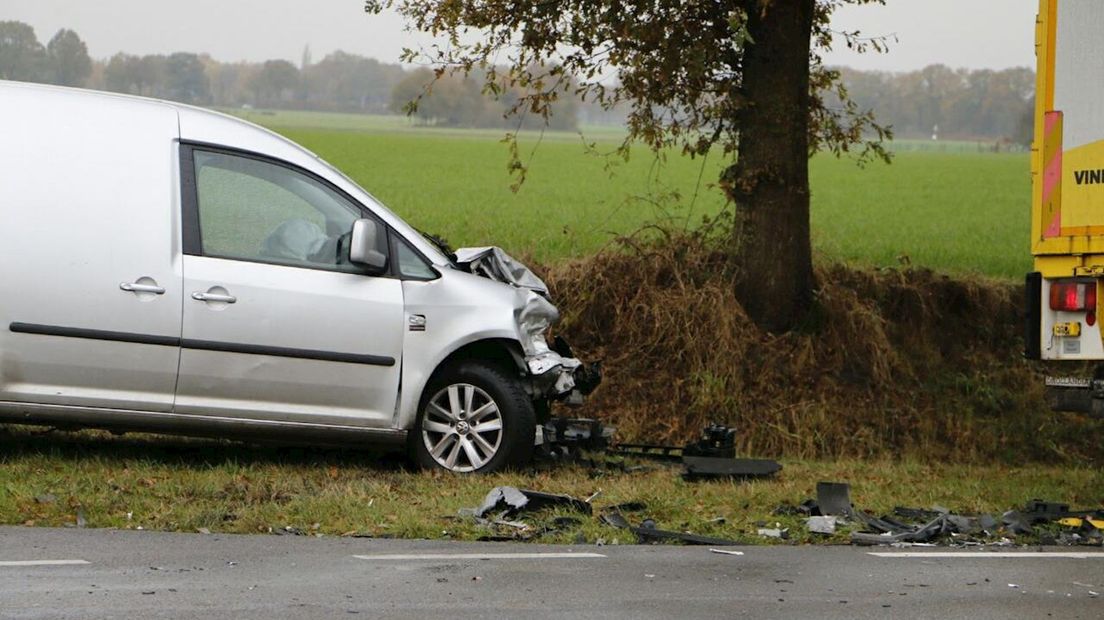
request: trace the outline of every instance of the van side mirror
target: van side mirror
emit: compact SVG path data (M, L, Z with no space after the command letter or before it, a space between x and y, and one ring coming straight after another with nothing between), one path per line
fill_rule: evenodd
M369 267L371 273L381 273L387 268L387 256L378 250L378 237L380 233L378 225L373 219L357 219L353 224L349 249L349 262Z

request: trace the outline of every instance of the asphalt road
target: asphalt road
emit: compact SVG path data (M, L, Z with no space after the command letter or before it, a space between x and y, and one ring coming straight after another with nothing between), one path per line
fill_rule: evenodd
M901 555L902 550L841 547L727 547L743 555L720 555L705 547L647 546L560 547L518 544L186 534L101 530L0 527L0 618L331 618L336 617L447 618L847 618L1080 618L1097 620L1104 617L1104 552L1092 549L1031 549L1025 557L981 557L962 550L951 557ZM889 552L891 557L877 557L870 552Z

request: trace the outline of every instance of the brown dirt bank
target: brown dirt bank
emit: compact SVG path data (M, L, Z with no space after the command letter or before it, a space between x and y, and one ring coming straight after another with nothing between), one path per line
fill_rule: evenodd
M924 269L864 269L835 264L818 267L818 309L804 330L777 336L760 331L746 317L726 281L724 256L692 238L674 238L659 246L635 246L632 252L605 252L585 260L556 265L544 270L564 318L559 329L585 357L604 359L605 381L579 414L599 418L618 426L620 439L683 443L711 420L739 427L743 454L809 458L901 455L963 462L1064 460L1100 462L1104 421L1049 411L1043 400L1043 365L1021 359L1023 285L979 278L946 276Z

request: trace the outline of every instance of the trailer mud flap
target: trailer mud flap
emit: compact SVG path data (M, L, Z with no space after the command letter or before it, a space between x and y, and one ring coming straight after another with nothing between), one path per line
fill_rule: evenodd
M1025 291L1025 329L1024 336L1025 340L1024 357L1030 360L1041 360L1042 286L1042 274L1038 272L1027 273Z
M1051 409L1055 411L1087 414L1096 417L1104 417L1104 380L1100 379L1089 380L1080 378L1066 377L1047 377L1045 381L1045 392L1046 400Z

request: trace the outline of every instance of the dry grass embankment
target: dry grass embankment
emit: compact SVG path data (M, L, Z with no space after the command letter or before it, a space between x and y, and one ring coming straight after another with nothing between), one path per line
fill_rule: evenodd
M558 305L566 311L561 331L588 356L605 359L606 380L581 413L618 425L620 438L682 443L710 420L738 427L741 453L798 458L865 458L897 455L954 462L1076 460L1100 463L1104 421L1050 412L1042 399L1043 365L1021 359L1023 285L977 277L949 277L924 269L869 269L836 264L817 267L817 309L805 328L781 336L762 332L747 319L727 282L725 256L697 237L674 235L660 243L633 243L628 252L604 252L592 258L553 266L546 273Z

